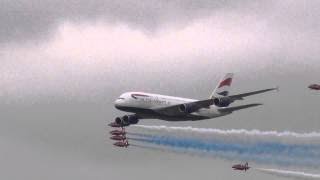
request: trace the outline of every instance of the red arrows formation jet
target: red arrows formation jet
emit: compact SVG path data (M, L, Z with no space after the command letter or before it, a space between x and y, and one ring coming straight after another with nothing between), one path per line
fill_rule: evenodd
M112 126L115 127L121 127L121 130L118 130L118 129L110 131L111 136L110 138L111 140L115 140L116 142L112 145L119 147L126 147L126 149L129 145L126 135L125 128L124 128L120 126Z
M248 162L244 163L246 164L237 164L231 167L235 170L246 171L250 169L249 165L248 167Z
M320 90L320 85L318 84L312 84L308 86L309 89L314 90Z
M125 130L123 129L121 130L116 130L110 131L110 134L114 136L125 136L126 134Z

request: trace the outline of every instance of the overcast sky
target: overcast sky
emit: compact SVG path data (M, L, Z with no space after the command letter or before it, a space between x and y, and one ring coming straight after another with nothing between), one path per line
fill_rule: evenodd
M113 109L113 101L122 93L128 91L144 91L200 99L207 98L222 75L228 72L235 72L235 77L231 93L236 93L265 88L280 86L280 91L249 98L245 103L260 102L266 105L235 113L229 116L200 122L171 123L153 120L140 122L144 124L159 124L229 129L252 129L305 132L318 131L320 127L319 116L319 93L310 91L306 87L312 83L320 83L320 1L313 0L295 1L286 0L280 1L178 0L167 1L163 0L124 0L120 1L98 0L87 1L81 0L45 0L41 1L29 0L0 0L0 86L1 116L0 133L1 144L0 167L4 172L0 176L4 179L85 179L128 178L133 176L142 179L153 178L158 179L179 178L189 179L200 178L239 179L238 173L230 173L231 162L223 159L207 158L176 153L133 148L123 151L112 147L107 135L109 129L104 126L117 116L126 114ZM270 179L271 176L253 172L247 176L242 174L240 179L255 178Z

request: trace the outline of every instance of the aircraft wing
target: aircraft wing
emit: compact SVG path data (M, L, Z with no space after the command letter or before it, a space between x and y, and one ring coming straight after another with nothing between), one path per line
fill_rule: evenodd
M209 105L213 105L213 99L206 99L208 100L203 100L192 102L182 104L172 105L174 106L169 106L161 108L153 109L156 113L168 115L172 115L177 116L189 114L198 110L202 108L205 108L211 106ZM183 111L181 108L182 106L186 107L188 109L187 111Z
M180 116L192 113L202 108L206 108L214 104L214 99L206 99L208 100L203 100L192 102L170 106L165 107L161 108L153 109L154 112L161 114L175 116ZM230 98L234 101L235 100L241 100L245 97L270 91L279 89L277 88L268 88L270 89L266 89L240 94L228 96ZM249 104L247 105L231 107L227 107L219 109L219 111L223 112L230 112L238 110L261 105L263 104ZM187 108L187 111L184 111L181 109L183 105L184 106L184 108Z
M257 94L263 93L274 90L278 90L278 88L268 88L270 89L266 89L255 91L250 92L241 94L233 95L227 97L229 97L234 100L241 100L245 97Z
M229 113L227 112L231 113L231 112L239 110L248 108L257 106L264 105L259 103L253 103L255 104L250 104L237 106L231 107L226 107L218 109L220 112L224 112Z

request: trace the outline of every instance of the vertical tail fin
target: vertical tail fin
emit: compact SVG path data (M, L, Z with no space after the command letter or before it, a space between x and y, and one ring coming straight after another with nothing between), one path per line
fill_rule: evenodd
M211 99L215 97L219 97L228 96L230 90L233 77L233 73L227 73L219 82L219 83L213 92L210 97Z

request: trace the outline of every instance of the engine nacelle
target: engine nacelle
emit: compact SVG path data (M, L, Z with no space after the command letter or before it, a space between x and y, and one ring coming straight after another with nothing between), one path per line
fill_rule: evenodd
M137 124L139 120L136 116L132 115L127 115L123 116L121 119L120 117L121 121L121 124L125 126L127 126L131 124Z
M126 115L121 118L123 126L124 125L129 125L130 124L129 121L129 117Z
M229 97L222 97L218 98L215 98L213 101L216 106L221 107L227 107L234 101Z
M115 121L117 125L118 123L119 125L122 124L122 119L120 117L116 117Z
M128 116L129 124L137 124L139 121L138 117L134 115L130 115Z
M197 110L197 108L195 104L183 104L179 106L180 113L181 112L188 113L191 113Z

